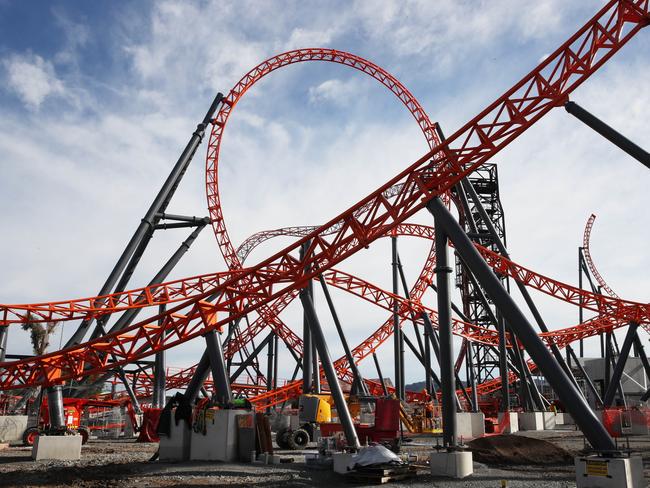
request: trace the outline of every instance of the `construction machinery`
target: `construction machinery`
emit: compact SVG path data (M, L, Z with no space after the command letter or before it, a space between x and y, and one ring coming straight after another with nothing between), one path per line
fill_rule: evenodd
M92 426L83 424L86 415L89 411L94 409L124 407L135 433L139 431L139 425L138 418L131 402L129 399L117 400L100 400L68 397L63 399L63 404L66 432L77 433L82 436L82 443L86 444L90 437ZM38 436L44 433L49 433L54 430L50 423L50 419L48 407L47 398L44 398L39 409L36 425L27 428L22 436L23 444L27 446L32 446ZM124 424L120 423L100 427L103 428L122 428Z

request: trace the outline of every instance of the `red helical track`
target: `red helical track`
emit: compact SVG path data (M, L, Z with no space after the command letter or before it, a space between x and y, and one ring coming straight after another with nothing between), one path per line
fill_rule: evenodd
M608 295L615 298L620 298L606 282L596 267L591 255L590 246L590 240L592 228L596 218L596 214L591 214L586 224L583 236L583 250L586 264L594 277L603 290L605 290Z
M187 280L194 288L185 288L185 279L170 288L160 285L114 295L106 304L112 311L168 303L174 304L165 313L146 318L124 330L51 354L0 364L0 390L53 384L105 371L188 341L255 310L263 321L279 321L277 314L267 315L266 305L285 300L320 273L336 273L334 266L380 237L389 235L433 198L442 195L482 164L490 159L552 109L563 104L571 93L635 35L650 20L648 0L612 0L564 44L517 84L441 144L437 143L429 152L354 206L272 256L249 268L243 268L227 235L223 218L215 220L215 232L230 271ZM648 322L650 306L586 292L534 273L484 249L483 256L494 269L547 293L600 312L603 320L620 321ZM26 313L33 313L39 318L96 316L107 311L95 297L89 300L1 307L3 323L24 322ZM219 201L215 167L208 166L208 193L211 216L215 218ZM273 63L260 65L258 76L289 63L289 59L275 57ZM229 112L251 83L252 79L242 79L241 88L230 101ZM208 151L208 165L214 160L219 141L211 136ZM298 258L298 250L307 241L311 242L304 260ZM216 118L215 127L223 127L226 121ZM214 302L204 301L208 296L218 296ZM283 396L282 390L268 395Z

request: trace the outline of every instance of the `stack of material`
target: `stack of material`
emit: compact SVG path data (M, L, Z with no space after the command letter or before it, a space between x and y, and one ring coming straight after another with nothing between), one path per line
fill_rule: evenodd
M400 464L386 463L388 464L358 467L353 471L345 475L348 482L355 483L361 483L382 484L406 479L416 475L416 467L404 464Z
M347 469L354 469L345 475L348 481L358 483L366 483L381 484L390 482L403 480L416 475L416 468L405 463L394 453L387 449L382 445L375 446L364 448L354 457Z

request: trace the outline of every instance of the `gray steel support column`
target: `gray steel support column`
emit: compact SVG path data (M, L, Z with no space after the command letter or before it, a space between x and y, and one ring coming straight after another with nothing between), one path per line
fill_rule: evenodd
M612 332L606 332L605 341L605 361L604 384L605 392L603 392L603 396L610 386L611 382L611 375L612 353L612 345L611 340Z
M458 223L437 197L428 202L427 207L436 220L436 228L441 227L454 244L464 261L487 292L506 320L557 394L594 448L599 451L616 451L616 445L570 379L539 337L532 326L481 256Z
M307 312L303 310L303 353L302 362L303 384L302 393L311 393L313 389L313 375L314 375L312 359L312 344L311 331L308 323ZM309 246L309 242L307 242L301 246L300 253L300 259L305 260L305 255ZM311 282L308 286L306 293L310 293Z
M468 340L467 344L466 359L467 371L471 389L472 389L472 400L473 412L480 412L476 378L473 360L474 346L472 342Z
M604 408L608 408L612 405L616 392L616 390L619 386L630 351L638 328L638 324L633 322L629 326L622 346L619 355L609 386L605 393L603 400ZM621 394L624 394L624 392L621 387Z
M232 375L230 375L229 382L232 383L236 382L237 378L241 375L262 351L267 345L271 346L271 342L273 339L273 337L277 337L274 332L270 332L265 339L262 340L248 356L245 360L238 365L238 367Z
M580 371L586 382L590 390L594 396L598 404L602 406L603 405L603 401L596 387L591 379L580 362L573 349L570 345L567 345L567 350L573 358L576 365Z
M220 338L218 332L212 330L204 335L206 342L211 371L215 390L215 399L220 405L225 406L229 404L232 400L232 396L229 379L227 375L226 367Z
M155 408L162 408L165 406L166 392L166 352L165 350L157 352L155 356L154 373L154 380L153 391L152 406ZM165 313L166 307L164 304L159 306L159 314ZM158 323L161 324L163 319L161 318Z
M174 253L150 281L148 287L158 284L163 283L169 274L174 268L190 248L200 233L210 221L209 220L198 227L185 239ZM111 333L120 330L129 326L143 309L141 308L136 308L125 311L108 332ZM145 298L145 294L143 292L135 301Z
M397 254L398 269L403 290L405 298L410 301L410 293L408 287L407 282L399 254ZM424 356L424 348L420 332L415 320L412 320L412 323L418 346L421 355Z
M394 371L396 395L400 400L404 400L404 396L402 392L401 377L402 379L402 361L401 354L403 341L401 339L401 333L398 309L399 305L397 299L393 303L393 327L394 349ZM397 236L391 236L392 262L392 291L395 296L399 295L397 257Z
M498 312L498 325L499 347L499 364L501 379L501 387L502 399L500 411L503 412L508 412L510 408L509 379L509 374L507 360L507 348L505 328L505 324L502 316ZM514 345L516 348L516 343Z
M428 336L439 366L441 365L441 347L438 338L438 336L433 328L430 318L427 313L422 313L421 316L423 320L425 331L428 331ZM435 374L431 368L431 373L434 381L442 391L443 386L441 381ZM460 402L454 390L455 402L457 410L461 410L461 406ZM467 393L463 390L465 394ZM453 363L453 357L452 360Z
M566 111L584 123L612 143L640 162L649 169L650 167L650 154L642 148L605 123L574 102L570 101L565 104Z
M426 368L425 363L424 357L420 355L417 349L410 339L406 336L404 336L406 345L407 345L421 365ZM438 386L440 389L441 385L440 380L434 371L429 366L428 370L429 374L433 380Z
M4 362L5 361L6 351L8 336L8 328L9 327L5 326L4 327L0 327L0 362Z
M279 353L278 355L279 339L277 334L273 334L273 344L275 355L274 354L273 375L273 389L277 388L278 382L278 361Z
M380 382L382 386L382 389L385 396L388 396L388 392L385 383L384 377L381 370L378 359L375 352L373 350L372 354L375 365Z
M65 417L63 405L62 385L56 385L47 388L48 407L50 422L50 427L55 430L60 430L66 427Z
M273 386L273 381L274 359L274 342L271 337L268 343L267 362L267 391L272 390Z
M456 409L455 394L456 388L454 370L453 339L451 317L450 280L452 269L449 265L448 250L448 238L437 218L435 218L435 227L436 266L435 270L437 287L438 322L440 347L440 368L442 399L443 433L443 445L449 447L457 446L456 434Z
M184 396L191 405L196 400L210 372L210 359L206 348L197 365L194 373L185 391Z
M645 371L646 376L650 381L650 362L646 354L644 347L640 338L638 334L638 329L636 335L635 333L634 340L635 345L639 358L640 358Z
M316 345L320 358L321 364L325 374L337 411L342 426L346 437L348 446L353 449L360 449L360 444L346 401L333 365L327 344L311 298L307 291L304 288L300 293L300 298L305 312L307 316L307 321L312 333L312 338Z
M369 394L367 387L355 361L342 328L339 317L330 294L329 289L323 276L319 274L319 281L327 303L344 350L347 361L353 374L354 380L357 386L363 394Z
M424 331L424 358L425 364L424 368L425 372L425 388L428 394L432 396L434 395L434 391L432 386L431 363L431 347L429 339L429 334L426 328Z
M142 411L139 401L136 396L134 390L132 386L128 381L125 374L123 369L121 367L117 372L117 376L120 378L131 401L133 407L136 413L140 414Z
M312 362L313 380L313 384L312 389L315 394L321 394L321 383L319 361L318 352L315 344L312 339Z
M582 247L578 247L578 285L580 290L583 290L583 273L582 269L583 249ZM579 324L582 324L584 321L584 314L582 302L582 297L580 297L579 302ZM579 357L584 357L584 339L581 338L579 342Z
M156 214L164 211L202 140L206 129L223 97L222 93L218 93L212 103L203 120L198 126L148 210L121 255L104 284L96 296L101 296L109 294L122 275L120 282L126 284L125 279L131 275L137 262L131 262L132 258L138 247L142 247L143 241L148 233L152 232L152 228L159 219ZM66 343L65 348L81 342L92 323L92 318L82 321L77 330Z

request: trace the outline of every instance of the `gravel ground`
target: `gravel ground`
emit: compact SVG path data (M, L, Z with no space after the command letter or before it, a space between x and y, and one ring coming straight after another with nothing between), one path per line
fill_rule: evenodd
M30 459L31 449L18 446L0 450L0 486L47 486L54 487L73 486L79 488L111 487L130 488L177 486L255 486L291 488L312 486L323 487L346 485L345 478L330 471L315 471L306 468L299 453L283 451L281 455L295 458L295 463L272 466L249 464L195 462L175 463L148 462L157 449L157 444L138 444L132 441L91 440L82 450L82 460L74 462L35 462ZM501 480L508 480L508 487L545 488L575 487L575 475L573 465L521 466L503 466L474 463L474 475L464 480L449 480L432 477L426 469L421 469L416 477L398 484L414 487L501 487ZM580 432L555 430L519 434L546 440L576 454L583 448L584 440ZM643 454L646 478L650 480L650 436L630 438L631 451ZM407 450L411 452L427 453L430 449L425 446L437 442L432 437L420 437Z

